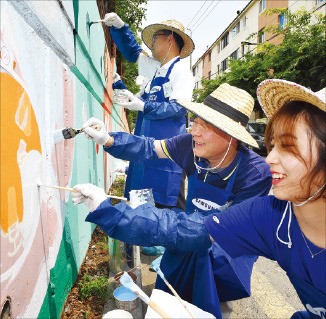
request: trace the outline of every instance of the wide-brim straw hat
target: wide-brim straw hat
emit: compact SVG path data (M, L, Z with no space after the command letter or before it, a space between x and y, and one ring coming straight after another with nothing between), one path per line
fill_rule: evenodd
M179 21L172 19L173 20L168 20L160 23L154 24L149 25L144 28L142 32L142 39L146 46L150 49L152 49L152 39L155 33L160 30L169 30L174 32L181 36L184 42L184 45L180 53L180 58L184 58L190 55L195 49L195 45L191 37L184 32L185 28Z
M258 86L257 93L258 100L263 110L268 118L270 118L282 107L289 101L300 101L307 102L317 107L325 112L326 110L326 88L323 89L317 92L314 92L307 88L303 86L296 83L280 79L268 79L261 82Z
M236 139L256 148L259 148L258 144L246 129L246 126L248 122L254 106L254 100L250 94L243 90L225 83L223 83L214 91L206 97L202 104L185 100L178 100L178 103L194 114Z

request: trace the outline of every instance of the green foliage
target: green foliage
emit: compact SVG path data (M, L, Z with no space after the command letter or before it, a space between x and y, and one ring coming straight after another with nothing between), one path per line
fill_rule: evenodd
M110 189L110 194L114 194L112 195L117 196L121 197L124 196L125 181L123 177L117 177L114 182ZM111 199L112 203L115 204L119 203L121 201L118 199Z
M326 20L325 15L315 14L302 9L294 13L291 13L282 9L276 9L267 11L268 14L277 13L284 13L287 20L286 26L281 30L276 26L272 26L265 29L265 31L279 37L283 37L283 42L278 45L274 45L267 42L258 46L258 54L247 53L243 59L229 61L229 71L216 79L202 81L203 89L195 91L195 100L200 101L222 83L226 82L230 84L241 88L247 91L254 97L256 97L256 89L258 84L262 81L268 78L278 78L296 82L317 91L326 86L326 47L325 32Z
M107 293L108 281L107 277L103 276L94 276L94 277L86 273L83 277L81 281L79 282L80 290L80 296L82 299L86 299L93 296L97 297L103 300L107 297Z
M115 12L120 16L122 20L130 25L133 31L139 31L142 29L140 28L142 21L142 19L146 17L146 8L147 0L114 0L115 4Z

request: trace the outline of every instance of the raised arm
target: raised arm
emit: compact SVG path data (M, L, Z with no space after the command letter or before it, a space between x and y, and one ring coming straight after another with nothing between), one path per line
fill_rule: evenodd
M104 123L96 118L91 118L83 124L83 129L86 136L97 143L104 146L104 150L113 156L122 159L135 162L141 162L147 159L163 158L167 158L163 150L160 140L155 140L151 138L143 136L137 136L123 132L115 132L107 133Z

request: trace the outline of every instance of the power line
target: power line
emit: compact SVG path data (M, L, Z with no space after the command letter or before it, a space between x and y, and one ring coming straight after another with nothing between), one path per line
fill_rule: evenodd
M208 16L215 8L220 2L222 0L219 0L211 10L202 20L196 27L194 27L192 31L194 32L204 21Z
M209 5L206 7L205 11L201 13L201 14L192 25L191 29L194 29L195 26L200 20L207 11L212 5L214 2L215 1L211 1ZM206 4L206 1L205 2Z
M205 0L205 1L201 7L197 12L195 15L187 25L187 28L191 29L189 27L192 22L196 17L199 13L207 1L208 0Z

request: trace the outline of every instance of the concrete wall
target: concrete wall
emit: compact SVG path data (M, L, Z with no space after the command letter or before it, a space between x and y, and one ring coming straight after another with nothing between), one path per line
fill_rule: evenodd
M1 309L10 305L11 318L58 318L67 294L75 279L88 247L94 225L84 222L87 212L85 206L77 207L73 206L69 192L43 187L37 187L37 182L47 185L73 186L78 183L90 182L106 189L113 183L109 173L117 164L115 160L103 153L102 146L96 153L96 145L81 134L70 140L54 140L54 131L68 126L80 128L85 120L92 116L105 120L109 130L127 130L125 118L120 109L112 109L110 90L114 65L106 50L103 31L100 25L87 26L87 21L100 19L96 1L1 1L1 209L1 278Z

